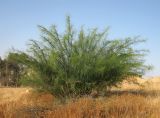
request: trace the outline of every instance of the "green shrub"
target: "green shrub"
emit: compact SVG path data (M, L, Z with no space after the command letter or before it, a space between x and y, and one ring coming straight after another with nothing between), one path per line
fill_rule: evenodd
M44 86L44 82L43 81L41 78L36 78L38 77L33 78L33 76L31 79L31 76L26 76L22 77L19 81L19 84L23 86L29 86L33 87L40 88Z
M87 31L81 28L79 32L75 33L70 22L70 18L68 16L67 19L66 29L63 34L59 34L55 26L51 26L50 29L44 28L46 27L39 26L41 33L41 41L31 40L29 45L28 52L18 52L19 56L14 57L17 61L35 72L43 81L47 85L47 89L51 90L55 94L58 96L79 95L89 94L92 90L96 90L101 91L107 87L114 86L129 76L142 76L145 72L145 71L151 67L144 65L144 57L147 51L145 50L137 50L136 47L137 44L144 42L145 41L138 38L140 37L111 40L107 39L108 28L102 32L100 32L96 29L94 29Z

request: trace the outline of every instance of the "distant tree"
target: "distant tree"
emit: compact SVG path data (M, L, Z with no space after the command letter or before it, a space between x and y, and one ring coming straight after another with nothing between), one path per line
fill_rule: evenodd
M144 64L144 57L147 51L145 50L140 50L136 49L136 45L145 41L140 39L139 37L122 39L108 40L107 36L108 32L108 29L106 29L102 32L98 32L97 28L87 31L82 28L80 30L77 34L72 26L70 21L70 17L67 17L66 22L66 29L63 34L59 34L57 30L56 26L52 26L48 29L42 26L39 26L40 31L42 32L41 37L41 41L30 40L29 48L29 52L17 52L22 56L14 56L15 60L29 68L35 72L39 78L41 78L46 85L47 89L53 91L55 95L63 96L72 95L82 95L91 93L92 90L100 91L109 87L114 86L118 83L130 76L141 76L151 67Z
M4 59L2 60L0 57L0 80L2 81L2 85L7 86L16 86L18 85L18 81L20 77L20 72L21 74L22 69L19 63L11 59L11 56L15 55L15 53L9 53L7 57Z

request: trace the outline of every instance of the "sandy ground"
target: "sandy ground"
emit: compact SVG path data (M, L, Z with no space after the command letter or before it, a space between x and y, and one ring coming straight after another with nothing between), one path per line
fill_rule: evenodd
M17 100L23 96L28 95L26 94L30 94L28 93L33 89L29 88L0 88L0 103L2 103L3 101L3 103L7 101L13 101Z
M148 90L155 90L159 91L160 89L160 77L155 77L141 78L135 77L137 78L130 78L127 80L126 80L119 85L118 88L114 87L113 86L112 90L143 90L141 89Z

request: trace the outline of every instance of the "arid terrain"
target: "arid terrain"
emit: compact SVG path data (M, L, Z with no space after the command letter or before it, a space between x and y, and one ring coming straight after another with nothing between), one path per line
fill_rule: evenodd
M160 77L153 77L151 78L143 79L137 78L133 78L128 81L124 81L122 84L117 87L112 88L110 92L105 96L100 96L96 98L92 98L91 96L87 96L77 99L70 99L64 103L59 102L54 96L48 93L44 92L38 92L31 88L0 88L0 118L160 118Z

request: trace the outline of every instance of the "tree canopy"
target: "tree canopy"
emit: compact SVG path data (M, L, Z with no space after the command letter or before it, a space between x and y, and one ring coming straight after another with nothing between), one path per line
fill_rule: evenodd
M37 77L43 81L49 90L53 91L54 94L62 96L71 95L82 95L91 93L92 90L100 90L105 89L108 87L114 86L118 83L130 76L141 76L151 67L144 64L144 57L147 51L145 50L136 48L137 44L145 42L146 41L137 37L121 39L117 39L109 40L107 36L108 34L108 28L101 32L96 28L90 30L86 30L82 28L76 32L73 27L70 21L69 15L66 19L66 28L64 33L60 34L57 30L56 26L54 25L49 28L46 28L42 26L38 26L41 32L41 40L30 40L28 47L28 52L24 52L18 51L16 55L12 56L12 59L22 64L27 68L31 70ZM31 73L30 78L33 77Z

